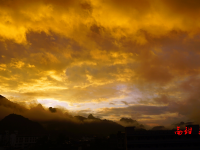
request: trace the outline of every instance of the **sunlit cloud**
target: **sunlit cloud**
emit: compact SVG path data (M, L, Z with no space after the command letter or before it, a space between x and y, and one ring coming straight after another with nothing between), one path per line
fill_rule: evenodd
M140 113L142 117L156 118L154 123L147 119L146 122L153 124L157 124L163 122L161 115L165 114L170 122L179 115L183 115L182 119L191 119L194 121L199 122L197 115L198 111L195 106L199 104L198 93L199 87L198 83L200 70L200 54L199 50L200 44L200 27L199 12L200 4L198 0L193 0L190 2L183 0L167 0L159 1L143 0L139 1L133 0L110 0L106 1L100 0L93 1L85 0L79 0L75 1L71 0L42 0L35 1L33 0L26 1L22 0L6 1L1 1L0 10L0 84L1 94L10 97L15 97L14 101L27 101L37 100L47 107L62 105L67 109L78 111L85 110L96 113L100 116L106 118L115 119L125 116L134 118L133 113ZM191 102L190 107L185 108ZM170 111L164 111L169 107ZM148 111L142 111L143 107Z

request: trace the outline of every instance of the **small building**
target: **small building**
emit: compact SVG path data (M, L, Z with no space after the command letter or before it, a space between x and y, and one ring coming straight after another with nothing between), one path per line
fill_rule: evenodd
M42 137L44 135L34 134L21 134L17 132L19 131L16 131L12 133L12 132L10 133L9 131L5 131L5 133L1 133L0 136L0 142L2 147L7 148L19 149L23 149L27 147L29 147L36 143L38 139Z

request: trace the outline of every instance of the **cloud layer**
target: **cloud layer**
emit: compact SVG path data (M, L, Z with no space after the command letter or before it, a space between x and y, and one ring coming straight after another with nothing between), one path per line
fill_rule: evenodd
M36 1L32 0L27 1L23 0L0 0L0 79L0 84L1 94L11 98L15 101L20 102L28 102L32 100L43 99L54 99L62 102L66 102L70 105L76 105L70 109L82 111L94 111L102 117L109 117L115 120L118 115L123 115L141 120L154 124L160 124L169 122L173 122L177 118L199 122L198 112L198 107L200 103L198 91L199 87L200 56L199 49L200 45L199 14L200 2L197 0L187 1L189 0L153 0L144 0L140 1L132 0L110 0L106 1L100 0L95 1L83 0L59 0L55 1L51 0L40 0ZM160 119L165 115L167 122Z

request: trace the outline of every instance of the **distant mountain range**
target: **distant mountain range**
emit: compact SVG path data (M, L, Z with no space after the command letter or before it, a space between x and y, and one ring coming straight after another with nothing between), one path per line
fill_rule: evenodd
M36 132L36 133L40 132L44 134L45 130L52 133L63 133L80 135L84 134L85 135L108 135L117 133L119 131L124 131L124 127L115 122L108 120L102 120L98 118L95 118L91 113L88 117L88 118L81 116L73 116L72 115L70 119L57 119L41 120L36 122L32 121L27 118L26 118L22 116L28 114L30 110L16 103L10 101L4 97L0 95L0 108L7 109L7 110L0 115L0 116L4 114L4 118L0 121L0 131L3 131L8 130L13 132L14 130L18 130L19 132L26 133ZM41 110L51 115L55 115L57 113L56 110L57 109L49 108L49 110ZM39 115L37 112L36 116ZM1 114L1 109L0 112ZM51 111L54 110L56 111ZM10 112L9 114L7 113Z
M39 123L35 122L23 117L23 116L15 114L10 114L0 121L0 132L9 131L11 133L15 131L17 131L21 134L44 134L45 132L45 130Z
M0 95L0 106L4 106L4 107L12 109L14 113L15 111L18 112L23 112L28 110L24 107L16 103L12 102L6 98L4 96Z
M0 132L2 132L6 131L13 132L16 130L20 133L25 134L33 134L37 133L38 134L42 134L46 132L44 131L48 131L48 133L65 133L71 135L100 135L104 136L117 133L119 131L124 131L124 127L114 122L106 120L101 120L90 122L79 123L71 122L67 120L57 121L59 120L53 120L42 122L35 122L28 119L20 115L14 114L10 114L0 121Z
M50 133L64 133L73 135L108 135L117 133L119 131L124 131L124 126L134 126L138 129L144 129L144 125L138 123L137 121L130 118L121 118L120 121L116 122L104 119L104 120L94 117L91 113L88 117L78 116L73 116L60 111L56 108L49 107L49 109L44 109L42 105L39 104L31 109L28 109L21 105L10 101L6 98L0 95L0 132L7 130L11 131L18 130L22 133L43 133L46 131ZM162 130L166 128L162 126L158 126L151 129L156 130Z

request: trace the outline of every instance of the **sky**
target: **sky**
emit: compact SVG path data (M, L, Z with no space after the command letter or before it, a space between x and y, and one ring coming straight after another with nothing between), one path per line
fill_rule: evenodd
M160 125L171 124L180 121L192 121L196 123L200 123L199 113L200 115L200 48L200 0L95 0L22 0L0 0L0 94L4 96L13 102L29 104L33 102L37 102L47 107L62 107L70 111L84 116L91 113L98 117L103 119L118 120L122 117L126 117L131 118L148 125Z

